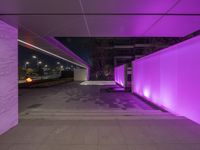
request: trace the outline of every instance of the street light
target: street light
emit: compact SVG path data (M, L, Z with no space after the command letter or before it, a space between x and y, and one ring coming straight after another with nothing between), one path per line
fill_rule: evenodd
M64 66L62 64L60 67L61 71L65 70L64 69Z
M34 55L31 57L35 59L38 57Z
M27 69L27 65L29 65L31 63L27 61L26 63L25 61L25 69Z
M32 58L35 59L36 59L37 66L37 70L39 66L38 67L39 62L38 61L38 57L35 55L33 55Z
M39 65L43 64L42 63L42 61L38 61L37 63L37 67L39 71Z

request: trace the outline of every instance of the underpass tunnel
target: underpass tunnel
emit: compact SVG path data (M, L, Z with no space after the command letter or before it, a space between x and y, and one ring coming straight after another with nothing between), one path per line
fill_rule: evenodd
M200 103L199 99L200 81L200 72L199 68L200 60L200 12L198 0L129 0L122 1L118 0L67 0L52 1L44 0L40 2L32 0L27 1L21 0L8 0L1 3L0 8L0 141L0 149L4 150L29 148L38 149L106 149L149 149L200 149Z

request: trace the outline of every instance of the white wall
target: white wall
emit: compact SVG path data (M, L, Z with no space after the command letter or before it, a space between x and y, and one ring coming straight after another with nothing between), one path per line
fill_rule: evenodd
M17 29L14 28L5 23L0 20L0 134L4 133L5 132L9 129L18 124L18 72L18 45L17 40L18 36Z
M200 36L198 36L162 50L152 54L144 57L133 62L133 72L134 76L132 85L133 87L133 92L134 92L144 97L150 101L176 114L187 117L192 120L200 123L200 68Z
M127 68L125 64L124 65L116 66L114 69L114 78L115 82L123 87L127 87Z
M86 69L74 69L74 81L86 81L87 80L87 76L88 72Z

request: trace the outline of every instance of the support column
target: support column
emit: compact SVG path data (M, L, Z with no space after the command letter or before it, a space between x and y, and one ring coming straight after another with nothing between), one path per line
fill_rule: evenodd
M88 79L88 70L86 69L74 69L74 81L87 81Z
M18 72L18 44L17 40L18 36L18 32L17 29L11 26L0 20L0 135L18 124Z

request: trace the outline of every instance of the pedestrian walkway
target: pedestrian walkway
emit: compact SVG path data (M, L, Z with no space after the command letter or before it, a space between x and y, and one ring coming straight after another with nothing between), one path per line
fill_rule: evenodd
M170 113L155 109L145 103L130 93L126 92L115 92L107 91L106 89L111 88L111 85L81 85L75 82L54 86L54 87L35 89L26 89L20 90L20 118L19 125L6 133L0 136L0 150L200 150L200 125L197 124L183 117L174 115Z

